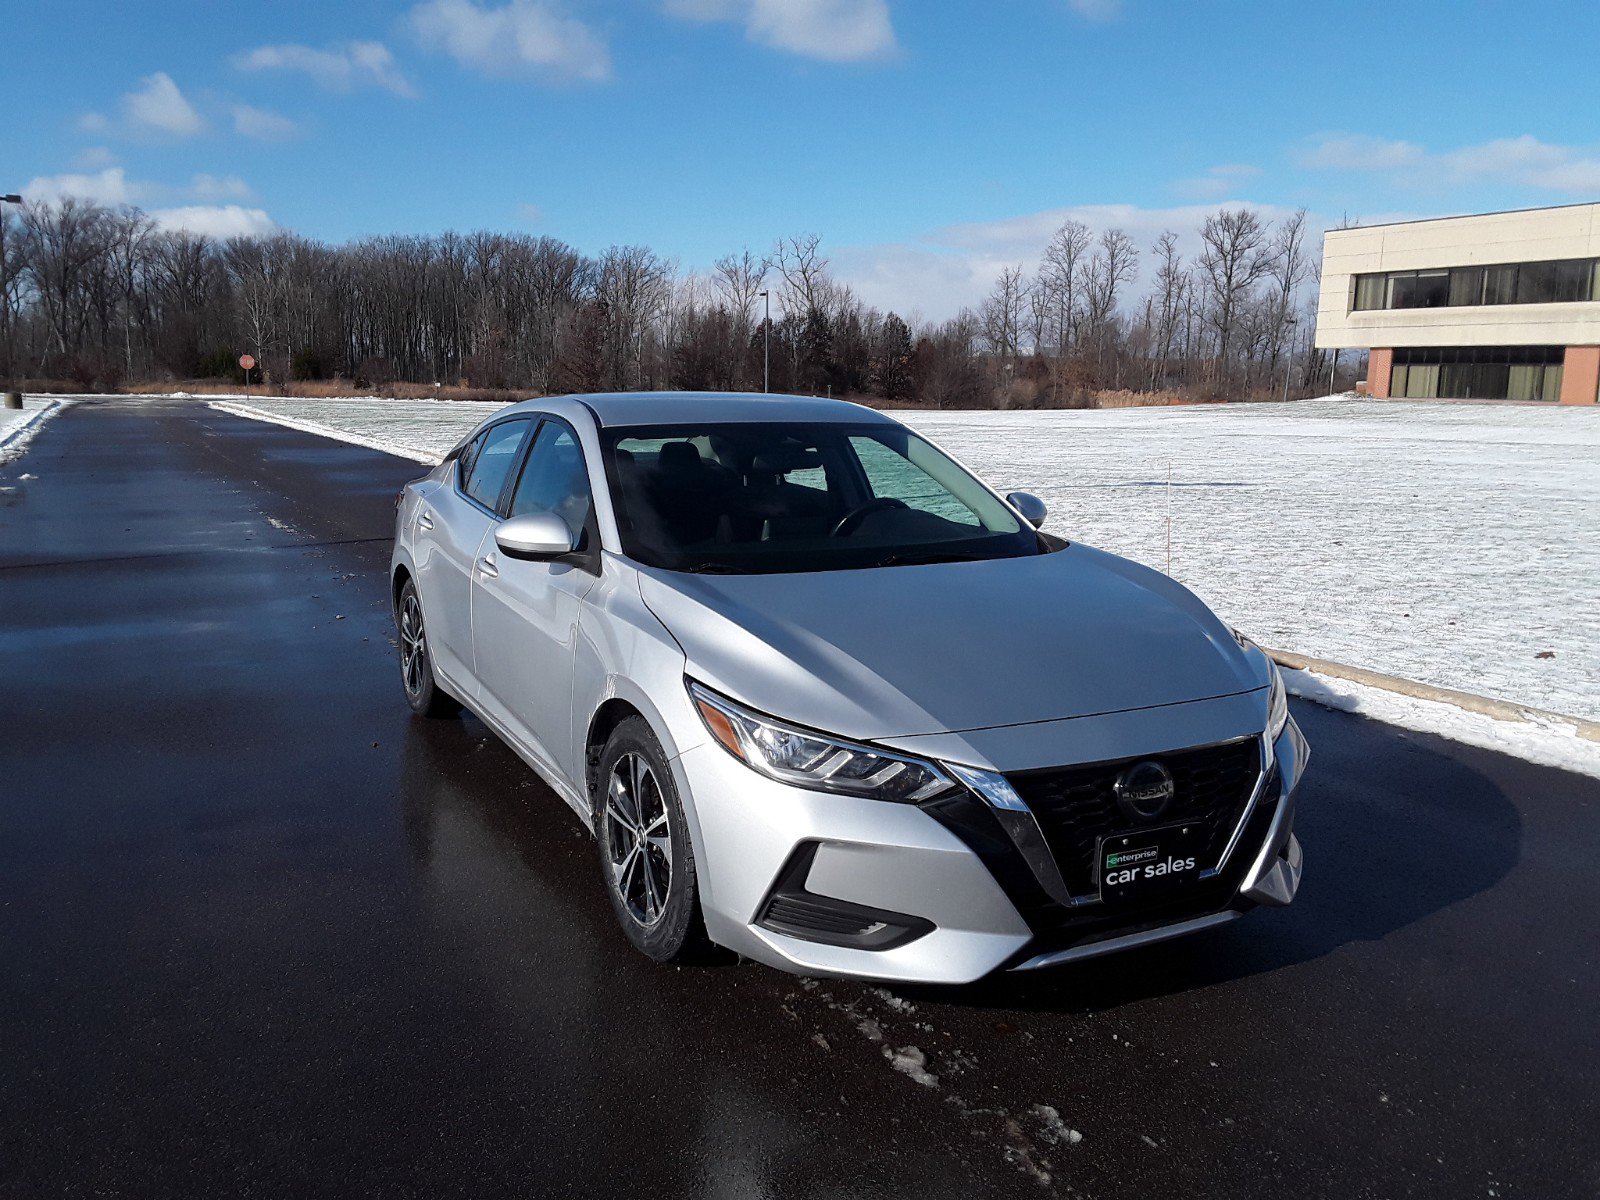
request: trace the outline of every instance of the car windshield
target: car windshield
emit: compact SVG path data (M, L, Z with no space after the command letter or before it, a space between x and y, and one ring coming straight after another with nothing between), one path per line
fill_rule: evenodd
M904 427L881 423L709 423L605 429L602 434L624 553L642 563L676 570L715 573L805 572L1041 554L1040 537L958 464Z

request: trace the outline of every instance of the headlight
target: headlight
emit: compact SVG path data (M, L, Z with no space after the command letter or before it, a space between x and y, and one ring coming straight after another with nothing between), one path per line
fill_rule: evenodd
M1230 629L1239 645L1247 650L1255 650L1266 660L1270 676L1267 732L1269 741L1274 741L1282 732L1289 718L1285 685L1279 668L1262 647L1236 629Z
M1269 692L1268 735L1270 741L1275 741L1282 732L1289 718L1285 686L1281 673L1275 663L1270 665L1271 683Z
M752 768L777 781L799 787L890 801L919 802L954 788L952 781L931 763L832 738L759 715L689 680L688 689L709 732L722 747Z

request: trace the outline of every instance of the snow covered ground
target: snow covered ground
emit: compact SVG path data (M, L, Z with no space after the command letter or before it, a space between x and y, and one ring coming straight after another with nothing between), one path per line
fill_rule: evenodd
M4 464L20 456L45 420L61 407L61 402L49 397L26 396L23 401L23 407L19 410L0 408L0 464Z
M1600 409L1329 400L1293 404L1046 412L913 412L899 414L1003 490L1034 490L1051 505L1049 529L1168 570L1169 509L1172 575L1201 594L1218 612L1265 645L1590 719L1600 719L1600 642L1595 611L1600 582ZM496 406L461 402L251 400L249 406L426 461L443 452Z

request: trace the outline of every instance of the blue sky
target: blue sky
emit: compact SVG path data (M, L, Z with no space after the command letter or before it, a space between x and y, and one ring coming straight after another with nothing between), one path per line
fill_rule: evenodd
M318 238L489 227L552 234L587 250L642 241L694 268L746 245L760 251L781 234L820 232L837 269L871 301L937 317L979 297L1001 264L1030 261L1065 215L1127 227L1142 243L1224 201L1254 204L1271 214L1303 206L1321 223L1600 199L1600 4L1346 3L1138 0L472 0L206 3L65 1L14 7L8 18L0 190L23 188L35 198L72 190L139 204L166 222L218 233L281 226Z

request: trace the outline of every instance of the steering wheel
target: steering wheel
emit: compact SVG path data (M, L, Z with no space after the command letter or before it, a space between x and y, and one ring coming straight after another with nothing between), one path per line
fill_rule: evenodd
M831 537L848 537L855 533L867 517L876 512L894 509L905 509L909 506L899 499L891 497L878 497L857 506L842 517L831 532Z

